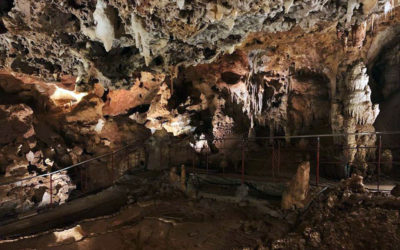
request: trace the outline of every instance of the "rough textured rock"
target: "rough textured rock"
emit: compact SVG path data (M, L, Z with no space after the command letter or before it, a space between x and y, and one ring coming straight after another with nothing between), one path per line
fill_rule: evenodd
M27 106L22 104L20 105L0 105L0 144L5 145L13 142L18 139L28 139L35 135L34 129L32 125L33 119L33 111Z
M3 183L36 176L47 172L51 169L57 157L42 151L43 141L39 130L37 134L34 112L29 106L22 104L17 105L0 105L0 131L1 135L0 150L2 156L1 167L1 178ZM62 204L68 199L71 192L75 187L70 178L65 172L60 172L52 176L53 180L52 184L54 188L51 195L49 189L50 182L49 178L45 177L34 178L23 181L1 186L0 193L2 200L0 204L0 215L1 217L11 214L16 211L23 212L37 206L49 205L51 199L55 204ZM62 164L62 161L57 160L57 164Z
M4 66L30 74L39 74L48 79L58 78L65 73L78 76L77 82L88 81L92 77L104 80L113 85L120 85L129 80L129 75L136 70L148 67L159 70L168 65L192 65L213 60L221 53L233 51L246 37L251 32L276 32L287 31L297 25L309 32L320 22L338 22L342 28L348 30L354 25L362 28L356 28L357 34L364 33L363 23L370 15L387 13L394 7L391 1L362 1L319 1L315 2L303 1L254 1L241 0L226 2L219 1L213 2L200 0L192 2L163 0L146 2L134 1L61 1L56 3L45 1L27 1L17 0L9 3L10 7L5 8L2 20L3 32L1 41ZM355 46L359 46L360 36L356 36Z
M398 221L399 217L398 208L400 204L398 198L379 193L370 192L364 189L361 176L354 176L348 180L343 182L338 186L333 188L329 188L318 196L310 205L308 209L299 218L294 230L285 237L271 243L271 249L358 249L362 248L367 249L373 249L377 248L386 249L392 249L394 244L398 244L399 240L398 235ZM367 241L363 240L368 237Z

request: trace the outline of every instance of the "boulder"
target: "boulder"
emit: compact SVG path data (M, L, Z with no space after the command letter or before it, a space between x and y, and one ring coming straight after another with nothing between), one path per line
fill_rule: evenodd
M366 192L366 189L363 183L363 176L355 174L354 173L351 177L343 181L342 181L341 185L342 189L347 189L355 193L362 193Z

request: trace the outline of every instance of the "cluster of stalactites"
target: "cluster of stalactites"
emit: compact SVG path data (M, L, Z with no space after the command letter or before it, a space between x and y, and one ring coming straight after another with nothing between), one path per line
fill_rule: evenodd
M349 76L346 80L346 95L344 101L344 108L345 114L355 119L358 124L362 125L369 124L373 124L376 118L379 113L379 105L373 105L371 101L371 90L368 84L369 78L367 74L365 65L362 63L357 63L352 69Z

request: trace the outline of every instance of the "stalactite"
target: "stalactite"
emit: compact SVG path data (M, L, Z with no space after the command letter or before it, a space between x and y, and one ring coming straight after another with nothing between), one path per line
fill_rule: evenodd
M146 31L142 24L140 19L135 15L137 14L132 14L132 29L134 32L136 46L140 51L140 53L144 56L146 67L150 64L151 55L150 42L151 38L149 33Z
M387 0L384 6L384 11L385 17L386 19L388 12L390 15L393 8L394 4L393 5L393 0Z

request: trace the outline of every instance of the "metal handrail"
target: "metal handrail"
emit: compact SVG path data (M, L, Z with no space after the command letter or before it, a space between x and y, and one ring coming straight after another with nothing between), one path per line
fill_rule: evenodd
M32 176L17 180L10 181L8 182L0 183L0 186L4 186L9 185L16 183L25 181L30 180L41 177L46 177L52 175L78 167L93 161L110 156L117 153L122 151L132 146L138 147L138 145L134 145L134 144L140 142L138 141L133 142L135 143L131 143L116 150L99 156L80 162L76 164L71 165L62 169L57 170L52 172L46 173L40 175Z
M242 140L244 139L248 141L252 140L261 139L291 139L308 138L329 137L337 137L348 136L375 135L395 135L399 134L400 136L400 131L385 131L379 132L367 132L349 133L321 134L303 135L281 136L256 137L249 137L245 138L241 137L231 137L217 138L211 139L215 141L232 140ZM202 139L197 139L197 141L205 141L208 139L206 138Z
M377 131L373 132L367 132L351 133L321 134L305 135L283 136L256 137L248 138L233 137L229 137L214 139L212 140L237 140L241 141L246 140L246 141L257 140L264 139L262 140L287 139L310 138L333 137L350 136L355 135L353 136L368 135L395 135L399 134L400 136L400 131ZM72 165L52 172L46 173L39 175L28 177L22 179L6 182L0 183L0 186L8 185L41 177L46 177L55 174L81 166L85 164L114 154L122 151L129 147L133 146L134 144L140 142L138 141L133 142L135 143L131 143L116 150L93 158ZM202 141L208 139L199 139L196 141ZM138 145L135 146L138 147Z

